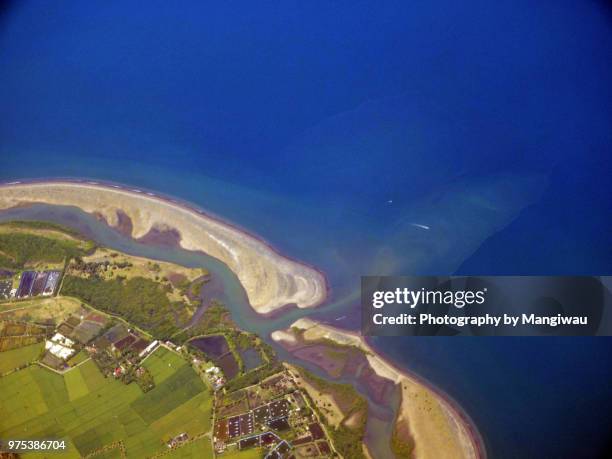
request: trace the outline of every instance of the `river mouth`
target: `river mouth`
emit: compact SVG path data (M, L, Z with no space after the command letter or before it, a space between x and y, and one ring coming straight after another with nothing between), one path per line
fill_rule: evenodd
M302 366L322 377L327 377L326 372L316 365L288 352L269 338L272 332L286 327L298 318L309 315L312 311L294 308L273 315L265 316L258 314L251 308L244 290L235 274L220 261L201 252L188 251L171 244L159 243L157 239L147 240L136 240L89 214L75 207L34 204L0 211L0 222L14 220L47 221L67 226L78 231L100 245L132 255L179 264L187 267L207 269L212 280L208 290L206 283L202 290L202 295L208 302L218 300L231 312L233 320L240 328L257 334L275 349L281 359L290 363ZM335 381L353 384L366 398L370 407L366 430L365 440L374 457L390 457L389 441L396 412L397 397L384 400L377 400L371 397L367 388L355 378L341 378ZM202 341L196 346L206 353L212 353L210 357L222 367L229 379L238 373L238 366L231 352L223 352L222 343L215 341L218 337L197 338ZM257 364L256 359L252 359L252 366Z

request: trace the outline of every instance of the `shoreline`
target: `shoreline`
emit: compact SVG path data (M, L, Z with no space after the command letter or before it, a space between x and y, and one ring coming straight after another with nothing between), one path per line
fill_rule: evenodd
M320 270L282 254L263 238L217 216L209 213L187 202L140 187L131 187L116 183L96 180L59 178L53 179L22 180L10 182L0 182L0 210L37 203L74 206L96 217L102 217L108 226L119 231L122 217L116 212L120 210L133 222L129 237L136 240L148 235L151 230L160 229L176 229L181 237L179 241L180 247L189 250L200 251L218 259L236 274L247 295L248 302L256 312L264 317L275 317L296 306L306 308L320 306L328 297L330 288L327 278ZM137 213L126 213L119 200L100 209L88 210L93 204L83 206L70 202L48 202L42 199L32 200L22 196L15 198L18 202L16 206L6 206L5 189L18 189L24 190L47 187L51 189L55 186L64 186L96 191L117 193L138 201L143 200L154 203L163 209L168 208L188 213L196 219L209 220L231 232L235 232L263 247L282 262L289 262L318 275L323 295L310 303L301 305L289 302L281 302L272 307L254 306L240 275L224 259L211 253L205 247L185 248L182 228L165 223L147 220ZM303 317L294 323L308 324L343 337L349 341L342 343L355 345L362 349L373 371L381 377L400 385L402 400L398 409L398 416L392 423L398 424L401 416L406 414L405 395L401 383L405 381L429 391L447 415L450 424L456 425L469 441L470 454L463 454L462 457L479 458L486 458L484 443L475 425L471 419L451 397L422 378L408 371L399 369L386 357L358 333L319 323ZM274 336L278 331L273 333L273 341L279 342ZM141 234L146 229L147 231L137 237L138 230Z
M372 369L378 376L387 379L400 386L402 396L395 424L401 416L407 417L410 408L405 400L404 391L401 387L404 382L420 387L431 393L441 408L452 422L463 431L456 436L461 443L462 438L469 441L469 447L462 443L463 457L470 458L486 459L486 452L483 440L474 422L455 400L443 391L421 377L409 371L398 369L391 360L378 351L368 342L366 338L354 331L337 328L330 325L320 323L308 318L301 318L294 322L289 328L295 327L305 331L315 329L319 330L320 338L326 338L338 344L355 346L363 351ZM272 333L271 337L277 343L284 340L295 343L295 339L292 334L284 330L279 330Z
M330 289L328 281L324 273L316 268L279 252L268 241L238 226L189 203L169 196L138 187L98 180L63 178L48 179L26 179L0 183L0 210L36 203L77 207L87 213L102 216L109 226L116 229L120 222L119 210L129 217L133 225L130 237L140 239L156 229L176 229L181 236L180 243L181 248L192 251L202 251L227 265L237 276L247 295L249 304L259 314L267 316L290 307L311 308L319 306L327 299ZM270 291L263 290L261 279L268 281L265 285L272 283L276 290ZM119 202L101 199L101 195L116 198ZM93 194L96 199L88 201L84 194ZM159 209L145 209L149 205ZM73 193L75 188L82 193Z
M447 393L419 375L409 370L401 370L397 369L390 358L385 356L384 352L378 349L367 341L366 337L362 337L364 341L371 350L377 355L379 359L395 369L406 378L414 381L414 382L423 386L434 394L439 400L452 414L462 421L463 425L467 432L476 455L477 459L487 459L485 444L482 436L476 426L476 424L458 402Z

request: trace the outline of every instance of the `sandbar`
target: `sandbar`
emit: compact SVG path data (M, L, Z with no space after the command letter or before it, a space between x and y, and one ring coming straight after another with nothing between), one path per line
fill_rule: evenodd
M323 302L328 294L325 276L316 269L282 255L261 239L202 211L152 193L116 185L104 185L97 182L75 181L45 181L41 182L15 182L0 186L0 210L37 203L76 207L102 218L111 226L129 232L132 238L141 239L156 232L174 231L180 235L180 246L186 250L201 251L223 262L235 273L243 287L253 309L260 314L270 314L287 305L295 305L300 308L314 307ZM131 225L126 225L125 217L129 218Z
M414 457L421 459L439 459L452 458L473 459L486 457L478 432L465 413L461 412L457 406L449 397L412 375L402 372L381 356L366 342L364 338L356 333L340 329L305 318L301 318L293 323L288 330L273 333L271 337L280 344L295 345L295 338L289 330L293 328L303 330L302 337L305 342L316 342L322 340L330 340L340 345L357 347L364 353L372 369L379 376L399 385L401 390L401 403L396 421L396 428L400 436L410 435L414 442Z

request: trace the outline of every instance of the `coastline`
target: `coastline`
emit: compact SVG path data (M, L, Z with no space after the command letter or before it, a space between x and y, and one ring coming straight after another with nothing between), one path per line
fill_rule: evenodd
M160 221L147 219L146 208L133 210L128 206L127 212L121 200L98 202L95 198L88 203L56 201L44 194L44 190L59 186L76 188L80 190L93 190L95 194L113 193L127 196L139 203L151 201L158 209L162 206L190 214L194 219L214 222L228 232L235 232L251 241L255 241L259 250L253 250L254 256L263 257L261 250L272 252L269 260L275 269L285 269L295 265L305 271L298 270L298 274L309 273L321 287L322 295L311 295L310 302L297 303L286 301L287 295L282 291L267 292L278 300L273 307L262 305L254 305L247 290L248 300L255 311L266 317L274 317L280 315L293 306L308 308L317 306L324 302L329 291L327 280L322 272L279 253L266 241L233 224L211 215L188 203L144 189L90 180L54 179L56 180L23 181L0 184L0 210L11 207L30 205L36 203L74 206L105 220L108 225L120 231L122 226L126 228L121 213L128 217L130 223L129 236L141 240L153 230L167 231L174 229L180 234L180 246L188 250L205 252L226 264L237 275L244 288L243 280L229 262L191 239L186 242L197 245L185 245L184 233L176 220L168 219L166 214ZM464 442L461 457L470 458L484 458L486 454L478 431L472 421L450 397L419 377L400 370L373 348L366 340L357 333L314 322L309 319L300 319L296 322L308 328L315 326L326 332L332 333L343 344L356 345L363 350L372 369L380 376L398 384L406 383L413 387L431 394L452 425L456 425ZM402 400L397 421L403 413L408 418L411 412L402 389ZM418 451L417 458L450 457L445 455L432 456L431 448L423 453ZM253 277L267 281L266 272L255 271ZM86 199L91 193L75 193L71 195L79 195L77 201ZM7 197L6 190L18 190L19 196L12 193ZM290 269L280 276L296 274ZM416 443L429 446L429 441ZM430 415L421 414L423 420ZM244 240L238 238L238 245ZM37 188L35 194L30 191ZM275 264L280 260L280 267ZM409 435L416 433L411 430Z
M330 340L338 344L358 347L363 351L372 369L379 376L400 385L402 395L396 425L399 421L408 423L411 435L415 438L415 458L431 458L457 457L457 447L450 451L432 451L429 437L434 435L441 436L441 427L438 422L434 429L422 421L427 417L431 418L431 408L425 416L419 414L414 406L416 400L408 402L408 395L416 393L422 403L424 397L430 397L440 409L442 414L448 421L447 434L453 436L461 452L459 457L474 459L486 458L484 443L474 423L452 398L423 379L411 373L400 370L371 346L364 337L355 332L336 328L326 324L322 324L308 318L300 318L290 326L303 330L307 341L315 341L322 338ZM286 341L295 345L295 338L289 331L279 330L272 333L271 337L276 342ZM306 332L311 335L306 338Z
M250 304L258 314L268 315L292 305L302 308L316 307L326 300L329 288L325 275L313 267L297 261L278 252L266 241L233 224L179 200L138 188L92 180L60 179L43 180L22 180L0 184L0 210L37 203L77 207L86 212L101 217L113 228L121 227L121 212L130 219L132 226L130 236L135 239L146 237L151 231L175 229L180 235L180 246L187 250L202 251L226 264L237 276L246 292Z
M433 384L422 377L408 370L396 370L403 376L424 387L435 395L440 403L448 410L450 415L455 419L461 422L469 439L472 448L477 459L486 459L487 457L484 439L477 428L476 424L458 402L445 392L437 387ZM367 340L364 336L364 341L368 347L372 350L382 362L391 367L395 368L390 358L384 356L384 352L379 350L375 350L374 346L367 342Z

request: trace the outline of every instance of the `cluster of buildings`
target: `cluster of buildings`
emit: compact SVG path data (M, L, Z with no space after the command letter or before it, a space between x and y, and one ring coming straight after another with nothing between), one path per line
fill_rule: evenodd
M118 364L113 371L113 375L115 378L119 378L126 373L129 368L135 365L139 361L145 357L157 348L159 344L157 340L150 342L147 346L147 341L141 338L138 338L131 334L114 343L111 344L110 348L113 352L115 356L119 358L124 355L126 350L131 349L135 355L137 352L137 357L127 357L124 361L118 360ZM139 377L143 376L144 368L140 367L136 371L136 376Z
M184 432L176 436L171 439L166 443L168 448L175 448L180 446L184 443L189 440L189 437L187 433Z
M135 331L120 323L113 326L104 333L91 342L87 348L105 374L112 374L116 377L120 377L130 368L135 365L159 346L158 340L150 341Z
M69 366L71 357L80 351L92 356L105 373L120 378L129 369L149 354L159 345L159 341L150 341L122 324L117 324L106 330L109 324L109 319L105 316L82 308L77 313L70 316L55 329L55 334L45 342L46 353L42 360L44 364L57 370L64 370Z
M125 354L129 351L132 354L138 357L143 357L157 347L158 341L151 342L134 331L120 323L113 326L91 343L89 347L90 352L94 353L109 352L117 356Z
M308 457L328 458L333 454L324 430L314 415L301 391L295 384L290 375L281 373L260 384L243 389L247 395L242 402L236 392L232 394L237 403L222 400L222 405L230 407L232 414L227 415L228 411L221 409L216 410L219 416L215 423L213 433L213 442L216 453L222 457L226 451L244 450L257 447L267 449L265 459L290 459L296 457L296 451L307 452ZM247 411L235 412L246 407Z
M103 316L86 310L82 308L75 314L70 316L55 329L55 333L53 337L47 340L45 346L46 352L42 362L48 366L58 370L64 369L68 366L66 361L79 351L101 332L106 325L107 319Z
M227 382L223 374L223 373L219 367L214 366L205 370L205 375L207 379L215 391L219 390Z
M55 333L55 335L50 339L46 341L45 345L45 349L51 354L61 360L66 360L75 353L74 345L74 341L66 337L60 333Z

